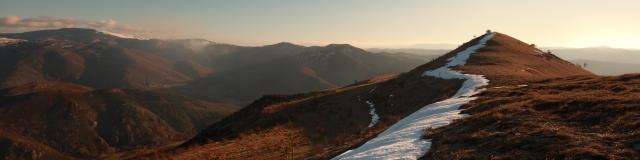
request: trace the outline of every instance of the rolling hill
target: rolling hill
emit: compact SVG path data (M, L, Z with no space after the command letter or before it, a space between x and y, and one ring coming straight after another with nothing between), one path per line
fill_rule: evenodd
M27 144L25 148L33 152L30 156L35 156L44 149L70 157L81 158L92 158L104 156L118 152L145 147L151 147L180 141L196 133L208 125L219 120L236 110L236 106L208 102L174 94L130 89L104 89L96 90L90 87L80 85L57 82L36 82L1 90L0 107L0 130L10 136L8 144ZM21 154L21 152L9 150L2 155Z

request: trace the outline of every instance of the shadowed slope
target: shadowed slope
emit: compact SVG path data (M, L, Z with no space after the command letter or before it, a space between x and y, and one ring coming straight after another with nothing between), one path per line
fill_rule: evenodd
M94 158L122 151L148 146L156 146L182 140L193 135L201 129L234 111L236 107L223 104L217 104L168 93L120 89L96 90L84 86L54 82L38 82L1 90L0 107L0 130L10 132L29 137L39 143L46 145L65 155L80 158ZM17 154L15 153L2 153L6 154Z
M275 54L274 58L267 60L251 59L253 63L215 74L197 81L184 87L180 87L181 91L198 97L226 101L232 101L241 104L246 104L266 94L289 94L334 88L380 75L401 73L425 62L427 60L399 55L371 53L349 45L333 44L320 47L308 47L302 48L285 43L267 46L263 48L281 48L278 51L285 47L296 47L291 49L300 52L287 55L281 55L269 52L261 53L269 55ZM226 58L239 58L250 55L257 57L262 55L247 51L242 51L238 56L230 56Z

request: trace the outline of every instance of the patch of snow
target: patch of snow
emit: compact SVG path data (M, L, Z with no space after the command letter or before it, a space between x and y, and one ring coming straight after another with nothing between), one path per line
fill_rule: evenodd
M529 85L523 84L521 85L517 85L517 87L527 87Z
M0 45L14 44L17 43L21 42L25 42L26 40L19 39L7 38L0 37Z
M479 49L485 47L487 41L494 37L495 33L488 33L475 45L467 48L448 60L449 62L443 67L433 70L424 72L422 76L432 76L447 79L465 79L463 85L454 96L448 99L427 105L396 123L380 134L357 148L348 151L334 158L336 160L341 159L416 159L427 153L431 146L431 140L425 140L421 138L425 133L426 129L431 128L438 128L450 124L453 120L465 117L466 115L460 113L459 107L477 98L472 96L484 90L479 88L488 85L489 80L481 75L464 74L458 71L451 70L450 67L464 65L472 53L474 53Z
M371 116L371 121L369 125L368 124L368 128L370 128L374 126L379 120L380 119L378 115L376 113L375 106L376 105L369 101L366 101L366 102L368 105L370 110L369 113Z

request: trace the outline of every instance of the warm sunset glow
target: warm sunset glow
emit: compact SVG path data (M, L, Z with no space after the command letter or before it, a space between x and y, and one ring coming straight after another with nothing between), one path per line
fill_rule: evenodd
M354 0L304 1L294 0L276 1L191 1L187 3L175 1L138 1L134 2L94 1L75 1L68 3L57 1L22 1L0 2L0 17L5 17L4 23L16 22L18 17L22 20L41 17L88 22L102 25L96 26L119 32L157 38L204 38L219 42L248 45L263 45L285 41L308 45L322 45L330 43L349 43L359 47L408 47L417 44L443 43L458 44L465 41L474 35L479 35L486 29L491 29L516 36L525 41L543 46L575 47L604 46L631 48L640 48L640 12L637 8L640 2L635 0L612 0L608 1L588 0L542 0L538 1L520 0L507 1L495 0L478 1L472 0L409 0L387 1ZM10 28L0 26L0 32L22 31L32 29L28 27Z

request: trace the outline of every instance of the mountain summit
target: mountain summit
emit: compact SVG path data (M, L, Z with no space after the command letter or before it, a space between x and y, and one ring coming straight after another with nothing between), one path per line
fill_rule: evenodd
M449 77L440 72L434 72L443 67L450 70L453 75L478 75L479 78L488 80L477 83L489 83L481 88L511 85L523 85L529 82L543 79L572 76L594 76L590 72L516 39L500 33L489 33L464 44L443 56L401 75L390 77L380 77L336 89L302 94L265 96L238 112L211 126L183 145L190 148L185 152L174 156L185 158L193 156L206 156L227 159L272 158L316 158L327 159L366 145L368 140L401 127L394 127L399 123L405 123L410 115L421 111L434 109L434 104L443 103L452 98L474 95L461 92L462 88L469 87L470 83L456 76ZM451 107L450 116L457 115L459 104ZM419 127L428 128L442 126L442 124L431 126L427 122ZM377 154L397 154L392 152L401 150L388 150ZM368 156L356 153L354 158Z

